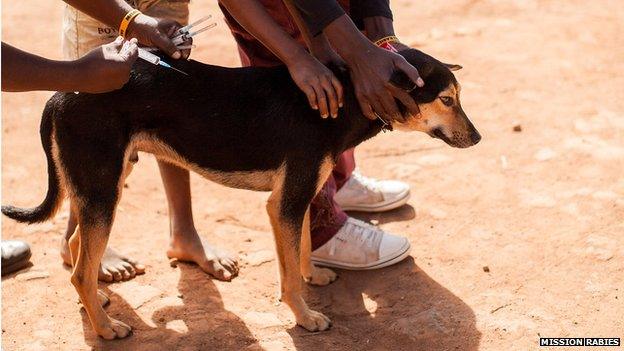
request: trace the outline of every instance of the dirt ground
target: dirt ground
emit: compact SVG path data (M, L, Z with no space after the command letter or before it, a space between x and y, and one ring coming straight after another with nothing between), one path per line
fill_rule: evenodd
M192 176L196 223L207 240L239 253L243 266L240 276L228 283L212 280L192 265L169 266L165 253L168 237L166 203L156 163L151 155L143 155L127 183L109 244L146 264L147 273L131 281L101 286L113 296L107 312L134 327L134 336L109 343L95 336L69 282L69 270L60 263L59 243L67 218L67 204L52 222L28 227L2 218L2 238L27 240L32 246L34 267L2 279L2 342L4 350L241 350L320 350L538 350L538 336L569 337L624 337L624 74L624 7L620 1L460 0L430 1L393 0L397 32L402 40L443 60L465 66L456 74L463 87L462 105L484 137L478 146L465 150L453 149L422 134L385 133L362 145L356 155L364 174L379 178L397 178L410 183L413 194L408 206L388 213L358 217L377 220L383 229L410 237L413 256L392 267L370 272L339 271L340 278L328 287L307 289L308 302L334 320L331 331L311 334L296 326L288 308L275 305L277 271L269 222L263 207L268 194L228 189ZM39 116L50 92L2 94L2 204L37 205L46 191L46 166L38 135ZM61 1L2 1L2 40L39 54L60 59ZM212 14L219 19L218 27L197 39L193 59L226 66L238 66L237 51L214 1L193 0L191 18Z

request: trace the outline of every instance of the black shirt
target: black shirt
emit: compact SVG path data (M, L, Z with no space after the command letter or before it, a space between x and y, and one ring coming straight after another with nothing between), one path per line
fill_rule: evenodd
M315 36L321 33L324 28L339 17L346 13L336 0L291 0L301 13L303 19L310 31L311 35ZM389 0L350 0L350 16L359 29L363 27L363 19L369 17L379 16L392 19L392 13L389 6Z

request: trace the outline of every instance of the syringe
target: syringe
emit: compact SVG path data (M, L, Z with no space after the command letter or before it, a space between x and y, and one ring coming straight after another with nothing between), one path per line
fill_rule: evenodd
M162 61L160 57L144 49L140 48L138 50L138 57L146 61L155 65L159 65L168 68L172 69L181 73L188 76L188 74L174 67L163 61Z

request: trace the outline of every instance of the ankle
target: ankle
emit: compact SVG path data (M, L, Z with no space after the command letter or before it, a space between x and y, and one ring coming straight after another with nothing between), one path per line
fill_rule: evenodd
M195 227L192 225L186 225L184 226L171 226L170 233L170 240L172 244L179 243L186 243L195 239L199 237Z

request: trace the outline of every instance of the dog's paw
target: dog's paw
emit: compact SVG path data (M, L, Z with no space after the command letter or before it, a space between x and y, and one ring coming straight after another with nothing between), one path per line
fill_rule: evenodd
M110 318L110 322L98 330L97 331L98 335L107 340L110 340L124 338L130 335L131 331L131 327L122 322L112 318Z
M312 273L311 277L307 281L310 285L325 286L331 283L337 279L337 274L333 270L326 268L313 267Z
M319 312L312 310L308 310L305 314L297 318L297 324L301 326L311 332L322 331L329 329L331 325L331 320L323 314Z

